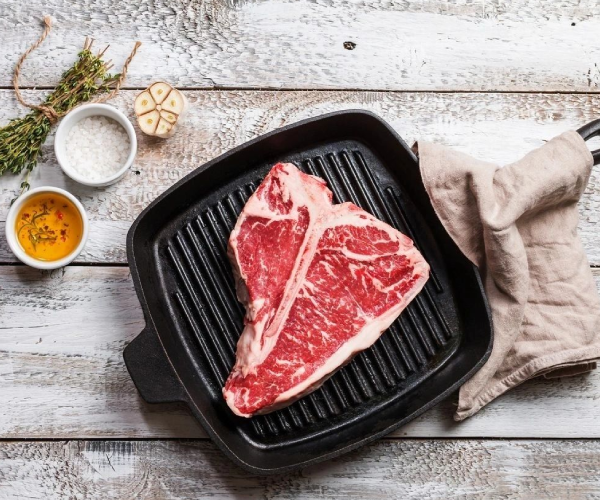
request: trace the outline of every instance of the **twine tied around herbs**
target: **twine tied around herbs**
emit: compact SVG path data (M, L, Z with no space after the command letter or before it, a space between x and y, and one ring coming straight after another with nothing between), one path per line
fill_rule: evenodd
M36 42L23 53L16 65L13 78L13 85L17 100L22 105L43 114L53 126L66 112L59 113L51 106L43 104L39 105L29 103L23 99L19 86L19 80L22 66L27 57L42 44L50 32L52 27L52 18L48 15L44 17L44 30ZM129 65L135 56L139 47L141 46L141 42L137 41L134 46L133 50L125 61L121 72L111 92L103 95L91 101L93 103L102 103L114 97L119 91L126 78ZM79 90L84 82L82 81L78 85L62 96L61 101L65 100ZM89 50L93 43L93 39L86 39L84 50ZM110 62L106 63L106 70L111 68ZM108 46L99 54L99 58L105 52Z

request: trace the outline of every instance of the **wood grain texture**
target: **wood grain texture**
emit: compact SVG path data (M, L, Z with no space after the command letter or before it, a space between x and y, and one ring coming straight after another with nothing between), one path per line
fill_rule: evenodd
M146 404L140 399L124 365L122 354L124 346L140 332L144 324L142 315L127 268L104 268L74 267L52 272L39 272L23 267L0 267L0 399L3 403L0 413L0 437L34 436L55 437L86 435L91 436L103 435L140 436L157 429L159 435L176 436L180 429L186 429L184 435L204 435L185 409L175 406L164 409Z
M596 441L457 441L383 440L329 462L286 475L267 477L251 476L230 463L220 451L206 441L129 442L111 441L26 442L0 443L0 482L2 499L85 499L134 498L142 500L185 499L255 500L374 499L400 499L445 500L449 498L474 499L486 498L531 500L552 499L589 500L600 496L600 443Z
M449 145L480 158L501 163L513 162L551 137L571 128L576 128L600 115L600 95L520 94L452 94L352 92L188 91L190 105L187 120L177 134L166 142L139 134L139 152L133 169L122 181L108 188L96 189L82 186L66 178L58 166L54 155L52 135L43 149L44 156L32 177L32 186L49 185L60 186L76 194L82 201L93 221L88 246L77 262L125 263L125 236L131 223L144 207L167 188L200 165L237 145L284 125L331 111L354 108L371 110L389 122L409 144L419 138ZM600 171L596 167L580 206L582 218L580 228L589 258L593 264L600 265L600 233L596 230L600 212ZM7 207L19 183L19 177L5 176L0 181L0 207ZM7 103L0 111L0 124L21 113L9 91L0 91L0 100ZM112 103L131 115L131 104L137 92L129 91L122 94ZM7 248L4 238L0 238L0 262L14 262L15 258ZM41 99L42 92L27 92L26 97L34 101ZM5 209L0 209L0 232L4 231Z
M204 433L185 407L177 405L148 405L141 400L122 361L122 350L143 328L144 322L127 268L77 266L49 273L18 266L0 266L0 434L0 439L109 437L114 438L180 438L205 437ZM456 397L452 397L393 435L406 437L600 438L600 371L588 375L558 380L534 380L514 389L465 422L455 423L452 419ZM600 269L594 273L600 288Z
M600 8L595 1L564 0L549 2L529 0L507 1L419 0L390 1L378 0L346 0L340 3L326 0L202 0L142 0L134 3L126 0L84 0L76 2L61 0L4 0L0 5L0 30L3 46L0 62L0 85L8 86L17 57L39 36L41 16L51 13L57 21L51 38L26 64L22 80L25 86L51 86L72 62L88 34L102 44L111 43L110 57L120 65L137 39L144 44L129 73L128 85L140 87L160 77L178 85L207 88L240 87L265 88L419 90L482 90L585 91L596 90L600 77L600 42L596 36L600 26ZM346 40L357 44L353 51L343 48Z

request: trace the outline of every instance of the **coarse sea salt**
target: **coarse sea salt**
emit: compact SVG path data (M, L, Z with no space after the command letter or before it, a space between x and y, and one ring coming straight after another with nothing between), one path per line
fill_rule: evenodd
M70 130L65 141L66 158L71 168L83 178L93 181L99 181L110 177L118 172L126 162L130 151L130 141L126 130L115 120L102 116L91 116L78 121Z

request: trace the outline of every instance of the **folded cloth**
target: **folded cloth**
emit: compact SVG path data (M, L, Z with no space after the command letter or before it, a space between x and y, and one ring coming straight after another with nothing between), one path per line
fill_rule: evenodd
M517 162L503 167L477 160L446 147L425 142L416 144L424 184L439 218L460 249L480 270L491 309L494 332L493 348L489 360L460 390L456 421L467 418L504 392L529 379L541 375L548 377L578 374L595 368L595 360L600 358L600 300L583 247L577 232L578 216L577 203L586 187L593 163L592 155L578 133L571 131L558 136Z

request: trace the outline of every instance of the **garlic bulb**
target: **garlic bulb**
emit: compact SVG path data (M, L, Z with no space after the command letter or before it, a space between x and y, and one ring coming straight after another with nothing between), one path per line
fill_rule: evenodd
M137 96L134 105L134 110L138 120L138 125L143 132L149 135L164 138L170 137L174 133L176 125L180 120L187 107L187 100L181 92L165 82L156 82L149 87Z

